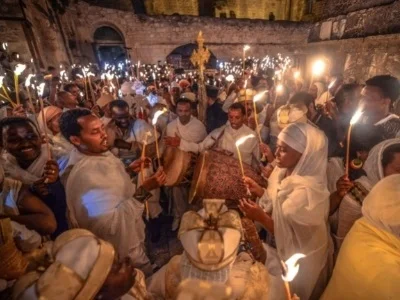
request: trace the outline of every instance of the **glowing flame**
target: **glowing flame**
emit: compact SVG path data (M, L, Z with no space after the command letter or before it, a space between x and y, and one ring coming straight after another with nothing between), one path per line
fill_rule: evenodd
M89 73L88 71L87 76L91 76L94 77L95 76L94 73L90 72Z
M84 77L80 74L76 74L77 77L82 78Z
M30 74L29 74L25 81L25 87L29 87L30 85L31 78L35 76L36 75Z
M43 95L45 85L45 83L41 83L38 87L37 90L38 90L38 94L41 98Z
M26 69L26 65L22 64L17 64L14 71L14 74L18 76L21 75L22 72Z
M336 80L333 81L329 84L328 89L331 89L334 85L336 82Z
M350 124L352 125L356 123L357 123L361 116L362 116L363 112L361 109L358 109L355 113L351 119Z
M152 124L155 125L157 124L158 118L164 113L168 111L166 110L168 109L164 108L161 110L157 111L154 115L153 119L152 120Z
M284 263L286 274L287 275L282 275L282 279L287 282L291 282L296 276L297 275L299 270L299 266L297 263L299 259L306 257L305 255L300 253L296 253L285 262Z
M226 79L228 82L233 82L234 80L234 76L231 74L227 76Z
M112 80L113 79L115 75L109 71L109 72L106 73L106 76L108 80Z
M156 78L156 76L154 72L152 74L153 79L155 80Z
M143 144L147 145L147 142L148 138L152 136L152 133L149 131L148 130L145 134L145 135L144 139Z
M3 85L4 76L0 76L0 89Z
M279 84L276 88L276 92L279 94L283 92L283 88L284 89L282 84Z
M297 79L299 78L301 74L300 71L296 71L294 74L294 78Z
M245 45L243 48L243 50L244 52L250 49L250 46L249 45Z
M237 147L238 147L244 143L244 142L250 138L256 137L253 135L255 134L250 134L246 136L244 136L242 137L237 140L235 144L236 146Z
M322 74L324 72L325 68L325 64L322 60L318 60L313 64L312 69L312 71L313 75L318 76Z
M262 100L262 98L267 91L262 91L264 92L261 92L255 95L253 99L253 102L256 102L260 100L261 98Z

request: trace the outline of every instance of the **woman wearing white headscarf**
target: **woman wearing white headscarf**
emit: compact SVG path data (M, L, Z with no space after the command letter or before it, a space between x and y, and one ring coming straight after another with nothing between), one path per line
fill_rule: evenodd
M321 299L325 300L342 299L397 299L400 294L400 213L400 175L391 175L380 181L371 191L363 202L362 213L363 217L356 222L345 239L340 251L333 275Z
M271 234L275 237L276 245L276 250L268 246L267 266L273 275L278 275L281 269L272 270L269 259L286 260L296 253L302 253L307 256L299 261L300 267L300 273L291 284L294 292L302 299L318 299L326 285L329 270L328 265L330 249L330 240L327 222L329 207L329 193L326 186L327 149L328 144L324 135L320 130L306 123L293 123L282 130L278 137L276 156L277 167L275 168L268 181L268 187L265 191L252 180L245 176L245 181L253 195L260 197L258 205L242 199L240 207L247 217L259 223Z
M375 146L369 153L367 159L364 164L363 169L366 174L353 182L342 178L338 180L347 181L348 191L339 203L336 204L336 213L337 220L331 224L337 224L337 226L331 228L335 244L335 254L339 251L345 237L350 230L356 220L362 217L361 210L364 199L372 188L381 180L385 177L400 172L400 139L398 138L384 141ZM335 204L331 202L331 214L332 212L332 208Z

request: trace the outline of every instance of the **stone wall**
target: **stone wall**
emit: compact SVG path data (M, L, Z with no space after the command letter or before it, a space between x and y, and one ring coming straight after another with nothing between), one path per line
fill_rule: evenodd
M146 10L147 14L152 15L171 15L175 14L186 15L199 15L199 5L198 0L148 0L145 2Z
M309 23L279 22L273 22L258 20L244 20L222 19L206 17L174 16L149 16L137 15L133 13L92 6L85 3L79 3L78 5L70 8L67 14L66 19L77 15L76 30L80 35L81 47L86 49L81 55L88 56L93 52L89 47L93 42L93 33L98 27L106 25L114 27L123 34L126 46L133 59L146 63L154 63L160 60L164 61L167 55L174 49L179 46L194 42L199 31L202 30L205 38L206 44L218 59L226 59L241 56L243 44L248 44L253 47L248 51L248 55L263 55L276 52L291 53L296 49L305 45L307 39L309 27Z

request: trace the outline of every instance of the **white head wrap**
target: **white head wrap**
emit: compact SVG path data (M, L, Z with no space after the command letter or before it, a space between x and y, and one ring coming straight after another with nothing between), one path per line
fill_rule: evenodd
M305 150L307 145L307 138L305 134L306 133L301 130L301 128L297 126L292 126L296 124L291 124L282 130L278 136L279 141L280 140L295 150L300 153L304 153Z
M126 95L131 94L134 90L134 84L133 82L127 81L122 84L120 89L123 94Z
M381 180L384 176L384 172L382 164L383 152L390 146L396 144L400 144L400 139L398 138L386 140L373 147L370 151L367 159L364 164L363 168L367 175L366 178L362 176L359 181L366 185L365 187L370 189Z
M100 289L107 277L111 269L114 259L115 253L112 245L104 241L99 239L90 232L83 229L72 229L61 234L55 241L53 245L52 253L55 258L55 262L42 274L31 272L20 278L15 285L13 293L14 298L23 300L44 299L58 299L62 300L83 299L93 299Z
M383 179L375 185L363 202L362 211L364 217L373 225L389 232L400 238L400 174L396 174Z

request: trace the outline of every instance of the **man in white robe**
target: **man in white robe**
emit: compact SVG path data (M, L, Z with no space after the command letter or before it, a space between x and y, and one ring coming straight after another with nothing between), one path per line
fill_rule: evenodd
M254 167L258 167L258 162L260 158L259 145L258 139L254 131L244 124L245 116L245 107L240 103L233 103L228 112L228 123L225 125L213 131L200 143L195 143L183 140L180 141L179 148L184 151L198 153L211 148L223 150L228 154L238 158L237 149L235 143L242 137L252 134L254 137L249 139L242 144L239 148L243 162Z
M76 109L64 113L60 121L61 133L76 147L71 154L70 164L73 165L66 182L68 214L69 220L72 226L88 229L101 238L113 244L119 254L120 259L127 256L131 258L134 266L142 270L148 275L152 272L150 263L144 250L145 227L142 217L144 207L143 203L150 197L149 191L158 187L166 179L160 171L155 176L146 180L137 190L125 169L124 164L110 152L104 127L101 121L87 110Z
M165 141L166 146L175 147L179 147L181 139L182 140L193 143L201 143L207 135L204 124L196 118L191 115L191 101L184 99L179 99L176 108L177 118L167 125ZM172 229L173 231L177 230L182 216L188 209L188 199L190 184L190 182L183 182L178 185L168 188L169 197L173 204L174 220L172 224Z

